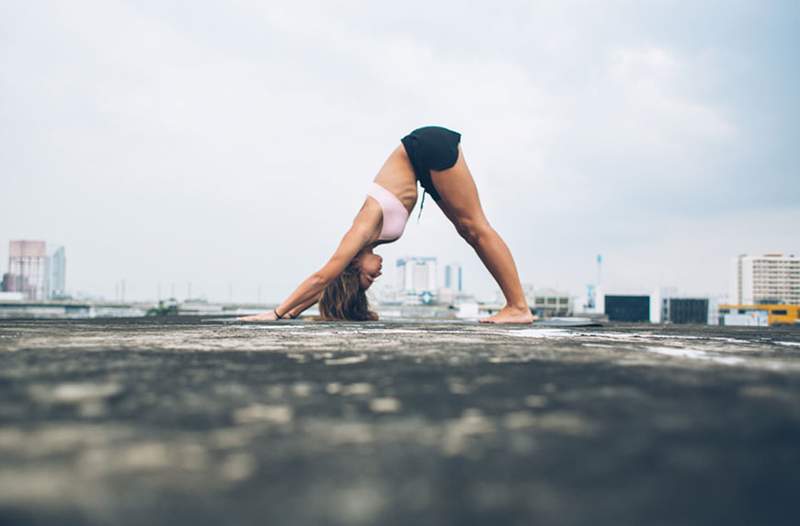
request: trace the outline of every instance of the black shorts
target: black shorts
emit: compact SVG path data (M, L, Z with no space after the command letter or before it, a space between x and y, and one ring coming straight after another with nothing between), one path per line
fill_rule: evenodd
M417 179L425 190L438 202L441 198L433 184L430 173L431 169L439 171L451 168L458 160L458 146L461 137L460 133L438 126L427 126L416 129L401 139L415 172Z

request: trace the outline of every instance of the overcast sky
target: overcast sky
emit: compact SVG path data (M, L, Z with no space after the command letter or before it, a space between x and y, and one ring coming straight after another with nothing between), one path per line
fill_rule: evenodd
M677 286L684 293L726 293L730 258L740 253L800 252L800 1L454 1L406 0L400 3L365 1L44 1L0 3L0 269L6 271L9 239L41 239L66 246L68 290L114 297L115 283L125 278L128 299L155 298L158 283L184 297L189 281L195 294L223 300L253 300L280 301L329 258L363 202L368 185L401 137L419 125L442 125L462 133L462 146L489 220L510 246L523 282L579 293L596 278L595 255L604 254L603 288L613 292L648 292L656 286ZM386 262L381 281L394 283L394 260L405 255L436 256L440 263L462 262L466 288L486 297L497 289L488 272L428 196L418 225L418 203L400 241L376 249Z

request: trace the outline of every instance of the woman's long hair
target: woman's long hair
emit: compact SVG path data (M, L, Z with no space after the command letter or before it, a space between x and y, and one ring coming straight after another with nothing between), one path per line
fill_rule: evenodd
M378 314L370 310L365 290L361 287L360 278L360 270L352 261L345 270L336 278L328 284L322 293L318 304L321 320L349 320L356 321L379 320Z

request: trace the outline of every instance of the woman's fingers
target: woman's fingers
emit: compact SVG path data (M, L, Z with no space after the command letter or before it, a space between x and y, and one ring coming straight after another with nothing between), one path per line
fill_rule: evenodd
M237 321L272 321L277 319L274 312L270 311L265 313L237 318Z

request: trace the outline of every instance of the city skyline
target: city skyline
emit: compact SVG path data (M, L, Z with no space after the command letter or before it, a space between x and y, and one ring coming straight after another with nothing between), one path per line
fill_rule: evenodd
M70 251L69 289L111 298L124 279L126 299L153 299L158 285L219 299L280 301L329 259L364 200L368 185L401 136L419 125L438 124L462 132L462 147L490 222L511 247L522 282L582 294L595 279L595 255L604 254L604 289L633 293L670 285L695 295L726 293L729 288L728 260L741 253L798 253L793 225L800 223L800 182L795 144L800 131L796 21L800 6L792 2L666 2L655 5L509 1L483 6L446 2L432 4L411 2L429 15L423 25L384 5L303 1L283 5L243 2L224 7L201 1L185 7L113 3L10 5L0 24L4 67L0 72L2 205L0 209L0 262L9 259L5 239L54 239ZM472 249L461 239L433 201L428 199L418 224L418 202L401 240L375 250L389 262L410 253L460 261L472 292L491 297L497 286ZM457 28L446 22L453 9L461 14Z
M166 299L189 300L203 300L219 302L277 303L281 300L270 300L262 296L262 286L247 287L247 295L256 292L257 297L234 297L234 282L227 283L227 297L210 297L202 284L156 282L156 292L153 296L133 297L127 296L128 280L122 279L115 281L113 297L102 296L66 288L66 267L65 246L58 246L48 255L47 242L42 240L10 240L7 269L1 273L0 291L9 288L16 292L24 291L28 299L46 299L93 298L108 301L158 301ZM782 303L795 304L799 293L800 260L794 254L768 253L764 254L740 254L733 258L728 283L728 292L705 293L700 295L735 304ZM446 289L454 293L464 293L483 302L502 302L502 294L498 287L491 293L481 295L463 286L463 268L460 262L452 261L440 266L437 256L406 255L397 259L389 272L394 272L393 281L382 282L371 293L379 298L387 291L407 297L432 294L435 299L439 292ZM653 289L656 295L668 294L677 298L692 296L679 286L662 284L650 290L642 288L627 291L607 286L602 280L602 255L597 255L595 280L581 293L541 284L523 282L526 296L531 297L535 291L546 291L567 295L581 311L588 306L589 294L650 294ZM752 301L754 269L758 278L760 272L768 281L756 286L779 294L773 299ZM746 262L745 290L750 290L747 302L742 299L742 261Z
M107 301L155 301L172 298L181 300L196 299L220 302L241 302L278 303L280 299L269 300L264 294L262 284L245 287L246 292L236 295L234 282L225 283L227 296L209 296L203 283L159 281L155 283L155 294L128 296L129 281L123 277L113 283L113 295L109 296L65 287L65 246L57 246L50 255L46 255L48 242L40 240L10 240L8 244L10 248L7 269L1 269L0 276L13 280L16 275L12 271L15 267L11 255L16 251L25 251L27 247L34 247L37 254L47 260L42 270L42 281L37 278L37 287L43 287L48 297L53 296L101 299ZM502 296L499 288L486 287L490 292L481 294L463 286L463 267L459 261L450 261L440 266L437 256L405 255L396 260L389 273L394 272L394 276L388 276L386 281L378 282L378 288L411 293L425 290L435 293L444 288L450 288L454 291L467 293L481 300L490 302ZM727 291L706 292L698 295L727 299L732 303L740 294L733 292L736 287L736 262L744 259L756 261L778 259L790 261L795 266L798 258L793 254L768 253L761 255L740 254L734 258L734 272L728 276ZM587 284L593 290L603 293L649 294L651 290L669 289L685 297L688 290L673 284L660 284L653 288L639 287L625 290L601 283L600 267L595 268L595 279ZM587 301L587 290L577 291L563 289L544 283L522 282L526 290L549 290L567 294L578 301ZM430 262L432 270L426 268L422 276L417 269L408 274L403 269L408 261L416 263L411 269ZM599 263L603 257L598 254L595 260ZM421 279L427 286L419 285ZM452 272L450 279L447 272Z
M596 255L597 268L596 281L588 286L586 298L550 288L521 283L532 313L542 318L603 316L612 322L633 322L761 326L797 323L800 311L800 259L793 254L769 253L761 255L740 254L731 260L730 293L704 296L691 295L672 286L629 294L606 289L602 279L602 255ZM115 282L114 303L108 303L108 298L99 298L106 306L83 304L78 307L65 301L90 299L77 294L73 298L66 286L66 250L62 245L48 254L47 241L26 239L9 241L8 272L3 273L0 289L0 298L5 316L36 315L48 317L56 316L93 317L100 315L137 316L173 309L175 313L193 314L222 312L221 299L192 294L192 282L187 283L186 296L176 294L175 284L170 284L170 294L164 296L159 282L156 297L143 300L159 304L156 309L142 310L141 301L126 298L126 280ZM494 298L480 297L464 288L461 263L449 261L441 270L436 257L407 255L395 261L395 286L386 283L367 292L374 307L446 306L459 312L458 317L475 316L483 303L485 309L499 308L504 302L503 294L497 289ZM231 284L227 303L262 303L260 286L257 302L234 300ZM163 299L177 304L164 307ZM197 300L208 300L210 306Z

